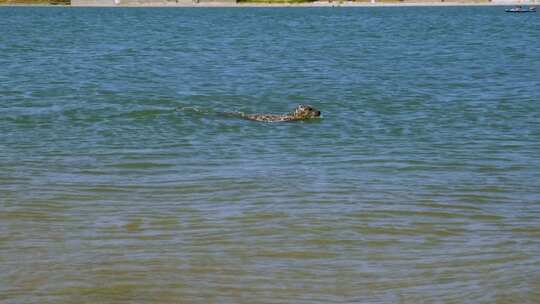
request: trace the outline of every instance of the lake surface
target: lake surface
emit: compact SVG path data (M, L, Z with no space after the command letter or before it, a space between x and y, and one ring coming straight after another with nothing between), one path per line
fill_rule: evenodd
M540 17L535 14L505 14L502 7L436 8L163 9L153 8L0 8L0 303L538 303L540 294ZM222 112L286 113L302 102L322 110L324 118L310 122L260 123L227 116Z

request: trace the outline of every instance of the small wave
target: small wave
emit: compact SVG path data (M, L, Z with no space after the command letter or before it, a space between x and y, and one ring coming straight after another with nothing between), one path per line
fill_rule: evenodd
M215 113L215 111L211 109L207 108L203 108L194 106L187 106L185 107L180 107L175 110L178 112L196 113L205 114L210 114Z
M110 167L116 168L119 169L142 169L140 170L149 169L153 169L168 168L176 166L173 164L164 163L144 162L136 162L134 163L122 163L110 165Z
M140 110L134 110L127 113L127 117L134 118L148 118L158 116L164 114L166 114L170 112L170 110L164 109L144 109Z

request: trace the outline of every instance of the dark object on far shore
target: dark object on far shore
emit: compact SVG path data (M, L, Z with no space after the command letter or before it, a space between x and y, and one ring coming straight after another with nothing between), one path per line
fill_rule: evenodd
M536 12L536 7L522 8L521 6L517 6L510 9L506 9L505 12L510 13L523 13Z

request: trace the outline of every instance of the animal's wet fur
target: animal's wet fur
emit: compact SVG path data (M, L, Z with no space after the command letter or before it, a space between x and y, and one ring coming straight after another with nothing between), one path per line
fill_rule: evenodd
M321 117L321 112L315 108L309 105L298 105L293 112L286 114L281 115L273 114L249 114L239 113L241 117L247 119L256 121L267 122L278 122L293 121L306 120Z

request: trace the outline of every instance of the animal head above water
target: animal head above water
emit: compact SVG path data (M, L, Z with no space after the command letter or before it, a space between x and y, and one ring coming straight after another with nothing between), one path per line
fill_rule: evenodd
M302 105L302 104L297 106L292 114L295 118L300 119L307 119L316 118L321 116L321 112L315 108L309 105Z

